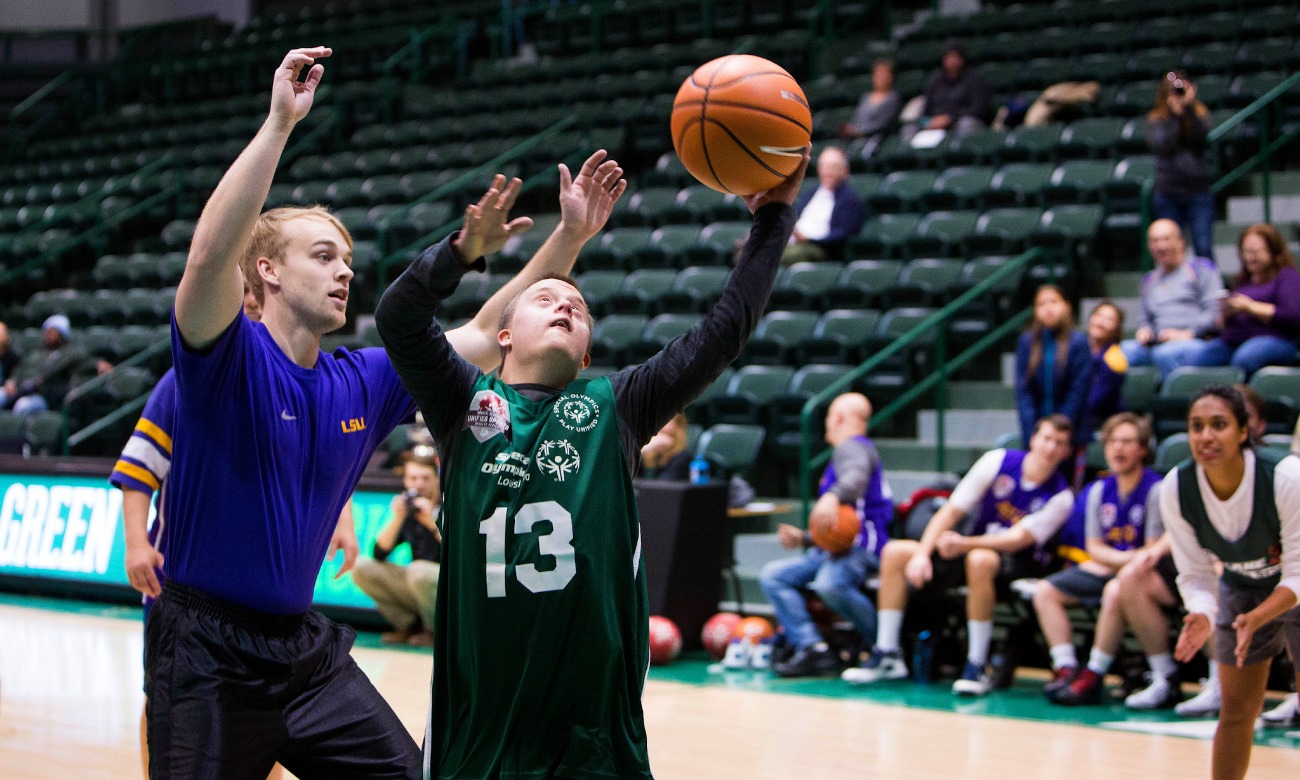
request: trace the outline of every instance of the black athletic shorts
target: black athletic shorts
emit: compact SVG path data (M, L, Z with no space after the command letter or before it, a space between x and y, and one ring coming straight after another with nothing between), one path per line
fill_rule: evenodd
M269 615L221 600L170 580L151 610L146 626L146 689L150 778L207 778L263 780L277 760L302 780L309 778L421 778L421 751L400 721L349 654L356 632L313 612L287 616Z
M1039 578L1047 573L1047 566L1036 560L1030 552L1012 555L1004 553L1000 554L1001 564L999 572L995 578L999 598L1007 598L1010 594L1009 584L1015 580L1025 578ZM952 559L945 559L936 552L931 557L933 576L927 588L939 592L966 584L966 576L965 555Z
M1107 584L1115 575L1100 576L1077 566L1049 575L1046 580L1063 594L1072 597L1082 605L1094 608L1100 606L1103 590Z

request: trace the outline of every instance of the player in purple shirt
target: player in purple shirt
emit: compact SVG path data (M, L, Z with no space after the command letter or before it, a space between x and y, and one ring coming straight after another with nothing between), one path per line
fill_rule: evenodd
M177 417L168 500L168 552L162 564L167 581L146 625L146 678L151 776L263 777L276 760L299 776L420 777L420 751L400 721L348 654L355 633L309 610L313 587L337 517L374 449L415 407L382 349L320 351L321 336L345 324L353 245L345 227L324 208L280 209L260 213L289 134L310 109L329 47L291 50L275 73L269 118L217 187L199 220L175 304L172 335L177 393ZM469 325L447 335L455 349L486 371L501 360L495 337L500 310L537 274L565 270L608 215L609 187L592 185L622 172L598 151L574 181L561 166L561 223L520 277L503 287ZM466 209L463 235L500 237L527 230L532 220L503 221L522 184L499 176L482 200ZM240 312L241 271L264 309L262 323L252 322Z
M992 688L987 666L998 589L1015 579L1046 574L1050 543L1069 519L1073 506L1073 494L1056 468L1072 451L1073 424L1065 415L1055 414L1038 421L1027 451L993 449L980 458L927 525L920 541L905 539L890 540L882 555L876 647L861 667L848 669L841 676L851 683L863 684L906 677L909 671L901 658L900 633L910 588L967 586L968 660L962 675L953 685L955 694L984 695ZM974 526L967 536L954 530L967 514L974 514Z

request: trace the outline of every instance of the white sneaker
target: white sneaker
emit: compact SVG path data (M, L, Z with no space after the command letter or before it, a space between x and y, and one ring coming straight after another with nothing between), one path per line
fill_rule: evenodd
M899 651L883 651L873 650L869 657L862 665L844 670L840 676L843 680L852 684L868 684L880 681L897 680L907 678L910 674L908 668L902 659Z
M1261 720L1264 726L1270 728L1294 728L1300 725L1300 699L1295 692L1286 697L1279 705L1261 715Z
M954 694L968 696L983 696L988 694L992 688L992 682L986 666L977 665L968 661L960 678L954 682L952 690Z
M732 640L729 644L724 658L721 663L722 668L726 670L741 670L751 668L753 650L751 640L738 638Z
M1173 708L1181 699L1181 691L1176 682L1162 676L1152 674L1150 683L1147 687L1130 694L1125 700L1126 707L1136 710L1152 710Z
M1221 693L1219 685L1208 680L1202 680L1203 687L1200 693L1188 700L1182 702L1175 706L1174 711L1178 716L1190 718L1205 717L1212 717L1217 715L1221 706Z
M759 670L768 670L771 666L771 658L773 646L773 640L767 639L759 642L753 646L750 658L750 667Z

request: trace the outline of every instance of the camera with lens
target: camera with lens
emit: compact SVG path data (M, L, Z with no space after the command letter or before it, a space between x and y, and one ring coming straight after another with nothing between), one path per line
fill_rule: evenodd
M1185 73L1181 71L1171 71L1166 76L1169 86L1170 93L1180 97L1185 95L1189 85L1189 81Z
M415 490L407 490L402 495L408 517L414 518L419 513L415 501L421 494Z

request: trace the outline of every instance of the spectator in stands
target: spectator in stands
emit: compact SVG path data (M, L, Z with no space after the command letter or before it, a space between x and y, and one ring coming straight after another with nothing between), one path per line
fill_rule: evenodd
M925 87L923 113L919 121L906 123L900 131L901 138L907 143L922 129L945 130L957 136L968 134L986 126L992 112L991 90L977 69L967 64L964 47L955 39L950 39L946 44L940 67L932 74Z
M1094 369L1087 336L1075 328L1071 305L1060 288L1054 285L1041 285L1035 295L1033 320L1028 330L1019 337L1016 353L1016 399L1023 442L1029 442L1038 420L1056 413L1064 414L1074 425L1074 443L1077 448L1092 439L1092 429L1088 427L1088 403Z
M1098 704L1102 701L1103 681L1119 649L1126 623L1130 624L1142 645L1152 672L1152 685L1127 697L1126 704L1135 710L1172 707L1181 698L1177 684L1167 684L1178 670L1170 652L1167 620L1163 611L1176 605L1173 567L1160 519L1156 487L1163 476L1144 466L1150 452L1151 429L1146 420L1129 411L1108 418L1100 431L1110 475L1088 485L1076 500L1075 513L1084 515L1087 561L1039 581L1032 600L1051 655L1054 677L1043 689L1049 701L1062 704ZM1076 603L1099 609L1094 642L1086 667L1080 672L1066 607Z
M845 139L864 139L861 155L864 159L869 158L896 121L902 108L902 97L894 87L894 63L887 59L878 59L873 63L872 76L872 90L864 95L859 102L850 121L840 128L839 135Z
M64 397L74 385L76 377L92 360L81 346L71 342L71 323L66 315L56 314L48 317L42 325L42 354L29 356L20 363L13 377L14 391L11 401L14 414L28 414L61 409ZM93 361L93 369L101 375L113 368L107 361L97 359Z
M688 423L685 413L678 413L667 423L642 447L641 454L642 478L685 481L690 477L690 465L693 455L688 449Z
M825 441L834 449L819 485L819 497L811 511L808 523L833 522L842 505L854 506L860 522L859 534L849 551L836 555L813 545L809 533L787 523L777 527L782 546L788 549L808 548L801 556L769 562L760 573L760 584L773 608L793 655L773 664L773 671L784 678L838 672L840 659L819 633L805 603L804 587L812 591L832 610L850 621L864 641L870 641L877 631L875 607L861 589L868 575L878 570L880 553L887 539L894 512L892 497L877 451L866 434L872 409L866 395L850 392L836 397L829 407L825 421Z
M1156 217L1175 221L1188 231L1197 256L1213 259L1213 240L1214 202L1212 190L1213 176L1207 156L1209 150L1208 135L1211 128L1209 109L1196 98L1196 86L1183 71L1170 71L1159 81L1153 108L1147 115L1147 131L1148 145L1156 156L1156 176L1152 192Z
M1194 396L1188 414L1188 433L1194 462L1174 468L1160 485L1160 514L1170 538L1179 574L1177 584L1187 613L1174 655L1181 662L1190 661L1207 641L1213 640L1220 663L1222 706L1213 746L1212 775L1217 778L1241 778L1247 775L1256 717L1263 703L1272 660L1284 649L1289 649L1296 674L1300 675L1300 610L1295 609L1300 582L1300 458L1255 452L1250 445L1245 402L1231 387L1210 387Z
M1087 403L1087 426L1089 430L1096 430L1100 421L1105 421L1121 410L1123 385L1128 366L1128 361L1119 345L1123 333L1124 313L1116 304L1109 300L1103 300L1096 305L1088 317L1087 339L1093 367L1092 380Z
M1141 289L1142 320L1133 340L1124 340L1121 345L1130 365L1155 365L1163 378L1182 365L1191 364L1204 347L1203 339L1214 332L1219 310L1219 300L1226 294L1217 266L1202 258L1187 259L1185 239L1177 223L1169 219L1157 219L1149 226L1147 236L1148 246L1156 267L1143 277Z
M848 158L840 148L831 146L820 152L817 162L818 187L802 194L794 205L799 217L790 241L782 256L782 263L786 265L804 261L841 261L846 241L858 232L863 222L862 203L859 195L849 182L850 169Z
M376 537L371 557L359 557L353 570L353 580L358 587L374 600L381 614L395 630L380 635L385 644L408 644L430 648L433 643L432 631L435 599L438 587L441 555L441 535L436 523L440 499L438 459L434 456L407 457L402 467L403 492L393 498L390 504L390 519ZM409 546L411 561L403 566L388 560L390 554L404 543Z
M1297 340L1300 336L1300 274L1285 240L1273 225L1258 223L1245 228L1238 241L1241 270L1233 284L1230 295L1221 302L1220 335L1206 343L1193 362L1201 366L1233 366L1241 369L1248 378L1261 368L1270 365L1293 365L1298 357Z
M7 408L10 399L17 394L17 386L13 378L16 369L21 359L21 356L11 342L10 332L6 323L0 321L0 409Z
M863 666L846 670L842 676L847 682L864 684L907 677L908 669L901 657L900 633L910 589L932 588L940 592L962 584L967 585L968 651L966 667L952 689L960 695L984 695L992 688L987 666L992 636L994 610L999 590L1018 578L1041 576L1049 572L1053 560L1050 543L1069 519L1073 508L1073 495L1057 468L1071 452L1072 422L1062 414L1055 414L1039 421L1027 451L995 449L982 456L960 482L945 505L931 518L919 542L902 538L888 542L882 554L877 642ZM966 514L974 514L973 535L964 535L955 530Z

